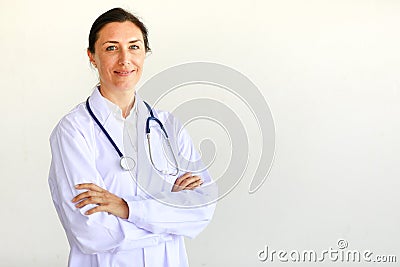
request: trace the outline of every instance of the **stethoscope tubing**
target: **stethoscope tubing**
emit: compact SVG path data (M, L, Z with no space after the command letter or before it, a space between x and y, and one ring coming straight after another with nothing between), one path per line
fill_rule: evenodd
M88 110L88 111L91 116L95 121L102 131L106 136L109 141L113 146L114 148L117 152L120 158L124 157L124 156L109 134L105 129L98 119L97 118L93 112L91 108L89 102L89 98L91 97L88 97L86 101L86 106Z
M155 117L153 112L150 106L147 102L143 101L147 108L150 114L146 121L146 135L148 143L149 154L151 163L155 169L159 172L163 174L168 174L166 170L161 170L157 168L155 164L152 156L152 152L150 142L150 121L155 121L160 127L165 135L164 138L166 139L168 148L171 150L175 166L176 172L168 175L176 176L179 172L179 168L177 160L171 146L167 132L164 127L161 121ZM124 156L114 141L106 130L97 118L93 112L90 106L89 100L89 96L86 101L86 107L90 115L96 123L100 128L107 138L117 152L120 158L120 166L125 170L133 170L134 166L129 167L128 160L132 160L134 162L132 158Z

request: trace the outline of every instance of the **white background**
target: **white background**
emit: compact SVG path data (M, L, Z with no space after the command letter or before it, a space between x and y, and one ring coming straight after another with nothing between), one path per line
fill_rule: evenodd
M349 248L362 251L368 249L376 254L400 256L399 174L400 130L400 0L373 0L299 1L295 0L199 1L49 1L1 1L0 5L0 66L1 112L2 116L0 162L2 172L0 246L0 266L66 266L68 251L66 238L51 201L47 180L50 157L48 139L52 129L61 117L89 95L97 78L86 57L87 37L91 25L98 15L115 6L125 7L143 18L150 31L149 38L153 53L147 60L142 81L171 66L185 62L208 61L227 65L248 76L259 88L267 100L274 116L276 129L276 151L275 160L268 179L257 193L249 196L247 189L256 166L256 159L251 161L245 177L230 194L219 202L213 221L198 238L186 241L191 266L263 266L272 264L257 260L257 253L267 245L274 250L323 250L336 247L337 240L344 237L349 243ZM310 266L304 263L280 263L275 261L272 266ZM325 261L311 266L336 266L344 264ZM394 266L394 264L371 264L367 266Z

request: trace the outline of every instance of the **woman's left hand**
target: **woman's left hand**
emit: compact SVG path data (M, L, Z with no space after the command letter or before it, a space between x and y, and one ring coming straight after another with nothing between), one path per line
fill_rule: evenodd
M126 202L121 198L92 183L76 184L75 188L79 190L89 190L79 194L75 197L71 201L78 204L74 205L78 208L82 208L89 204L95 204L99 206L97 206L89 210L84 214L89 215L98 212L107 212L123 219L127 219L129 215L129 208Z
M192 174L191 172L187 172L178 178L176 180L171 191L174 192L178 192L182 190L192 190L196 188L197 188L203 184L203 182L200 176L192 176Z

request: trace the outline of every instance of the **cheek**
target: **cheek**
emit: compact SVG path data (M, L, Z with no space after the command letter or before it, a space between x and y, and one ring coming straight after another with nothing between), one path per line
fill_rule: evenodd
M134 59L134 62L137 67L142 68L144 64L144 61L145 57L138 57Z
M113 57L105 56L99 56L96 60L98 66L101 70L105 71L110 68L115 64L115 59Z

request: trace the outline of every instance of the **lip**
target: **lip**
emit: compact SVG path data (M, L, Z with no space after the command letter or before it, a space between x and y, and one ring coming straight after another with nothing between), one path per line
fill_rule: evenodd
M126 70L117 70L119 71L115 71L113 72L119 76L125 77L128 76L134 72L136 70L130 70L132 71Z

